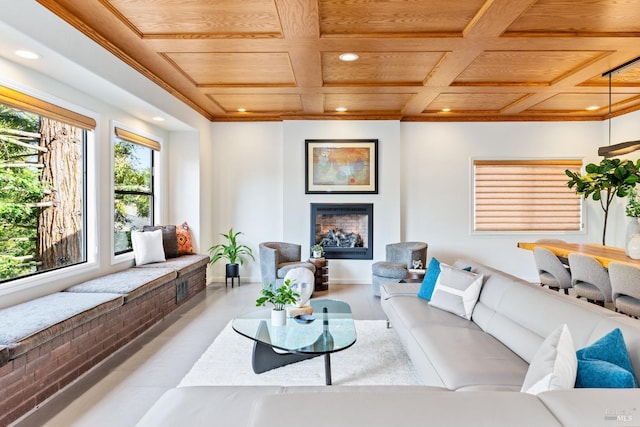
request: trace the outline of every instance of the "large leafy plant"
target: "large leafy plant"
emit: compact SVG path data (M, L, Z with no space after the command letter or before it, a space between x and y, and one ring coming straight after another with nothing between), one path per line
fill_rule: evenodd
M220 233L227 241L226 243L217 244L209 248L210 258L209 264L213 264L221 259L226 258L229 262L229 264L235 264L239 263L242 265L244 261L243 256L248 256L254 260L255 260L251 248L243 244L239 244L237 239L241 232L234 232L232 227L226 234Z
M640 159L635 164L632 160L611 159L605 158L598 164L591 163L586 166L584 175L567 169L565 172L570 179L567 183L568 187L573 189L575 187L576 194L583 195L585 200L590 198L595 201L599 202L604 214L602 240L602 244L606 245L606 235L609 209L612 202L615 197L625 197L629 195L632 190L640 180Z
M283 310L286 304L295 304L300 296L292 287L293 283L288 278L280 287L276 287L273 283L263 285L261 292L261 296L256 301L256 306L263 306L267 303L273 304L275 310Z

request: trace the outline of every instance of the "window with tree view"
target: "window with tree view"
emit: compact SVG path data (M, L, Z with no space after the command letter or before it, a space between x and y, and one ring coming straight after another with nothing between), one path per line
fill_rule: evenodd
M160 148L158 143L141 136L115 127L116 137L114 147L114 242L115 254L121 254L132 250L131 239L131 231L140 230L146 225L153 225L154 221L153 214L154 200L153 151Z
M87 131L82 128L35 113L31 110L26 111L16 108L10 103L0 105L0 281L6 281L80 263L86 262L86 248L85 161ZM11 91L13 96L21 97L18 106L31 102L33 98ZM42 110L43 102L36 100L34 110ZM63 114L69 111L53 106L45 105Z

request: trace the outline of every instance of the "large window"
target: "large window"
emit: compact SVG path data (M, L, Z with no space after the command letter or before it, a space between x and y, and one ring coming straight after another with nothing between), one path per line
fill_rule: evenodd
M566 169L579 171L582 165L582 160L474 160L474 231L577 231L582 230L582 218L581 197L567 187L568 176L564 173Z
M131 239L131 231L140 230L146 225L154 225L154 151L159 150L160 146L158 142L120 128L116 126L115 131L114 156L114 246L115 254L121 254L132 250Z
M13 90L0 86L0 278L2 282L81 263L86 261L86 217L86 148L87 132L95 127L95 122L91 119Z

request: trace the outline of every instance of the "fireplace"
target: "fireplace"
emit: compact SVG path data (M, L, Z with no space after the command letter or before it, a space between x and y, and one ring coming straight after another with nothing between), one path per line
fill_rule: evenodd
M373 204L321 204L311 203L310 244L319 244L323 246L325 253L325 258L332 259L373 259Z

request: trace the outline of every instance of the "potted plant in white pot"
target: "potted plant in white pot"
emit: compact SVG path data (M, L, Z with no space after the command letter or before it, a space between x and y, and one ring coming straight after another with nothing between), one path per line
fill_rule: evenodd
M322 258L322 257L324 253L324 248L322 245L318 244L315 244L311 246L312 257L315 258Z
M224 258L228 259L228 263L226 266L226 278L239 277L239 265L243 265L244 261L243 256L248 256L255 261L251 248L245 245L239 244L237 239L241 232L234 232L232 227L230 228L227 234L221 233L219 234L227 240L226 244L218 244L214 245L209 248L210 259L209 263L211 265Z
M290 280L285 280L283 284L279 287L276 287L273 283L267 284L263 284L261 291L261 296L256 301L256 306L263 306L267 303L271 303L274 306L271 313L271 321L273 326L282 326L286 324L286 313L285 306L295 304L300 296L292 287L292 284Z

